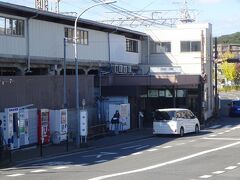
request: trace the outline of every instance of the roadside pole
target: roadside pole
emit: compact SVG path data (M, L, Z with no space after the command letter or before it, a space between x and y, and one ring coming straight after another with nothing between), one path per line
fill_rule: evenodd
M215 49L214 60L215 58L214 62L214 66L215 82L215 99L214 97L215 101L215 118L219 117L218 116L218 105L219 107L218 98L218 89L217 85L218 87L217 78L217 60L218 56L217 45L217 38L215 37Z

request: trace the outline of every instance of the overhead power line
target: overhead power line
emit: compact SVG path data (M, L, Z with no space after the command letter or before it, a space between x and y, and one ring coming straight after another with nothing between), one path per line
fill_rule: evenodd
M101 22L114 25L121 26L137 27L138 26L173 26L177 23L179 22L186 23L190 23L195 21L195 19L191 17L193 13L196 10L188 9L186 0L184 0L183 7L179 10L180 9L166 10L144 10L144 8L141 10L135 11L131 11L113 4L108 5L104 5L107 9L111 10L111 12L107 12L108 14L112 14L112 17L107 19L99 21ZM103 0L91 0L96 3L103 2ZM178 12L180 12L180 15L177 15ZM153 3L152 1L150 4Z

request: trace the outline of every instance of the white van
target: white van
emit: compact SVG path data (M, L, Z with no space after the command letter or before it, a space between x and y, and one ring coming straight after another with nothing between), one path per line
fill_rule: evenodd
M174 108L171 108L167 109L159 109L155 110L154 114L153 127L153 134L178 134L183 137L185 133L196 132L194 133L199 133L200 129L200 125L199 121L196 117L191 111L187 109Z

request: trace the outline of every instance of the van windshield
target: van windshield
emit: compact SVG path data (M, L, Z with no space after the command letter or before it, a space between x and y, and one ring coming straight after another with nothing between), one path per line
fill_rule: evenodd
M175 112L176 111L155 111L155 120L159 121L164 120L172 120L174 116Z

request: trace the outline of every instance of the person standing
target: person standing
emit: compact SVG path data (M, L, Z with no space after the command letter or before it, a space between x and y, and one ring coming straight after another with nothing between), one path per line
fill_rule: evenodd
M114 129L115 135L119 134L119 123L120 115L118 110L116 110L116 111L112 118L111 123L114 124Z

